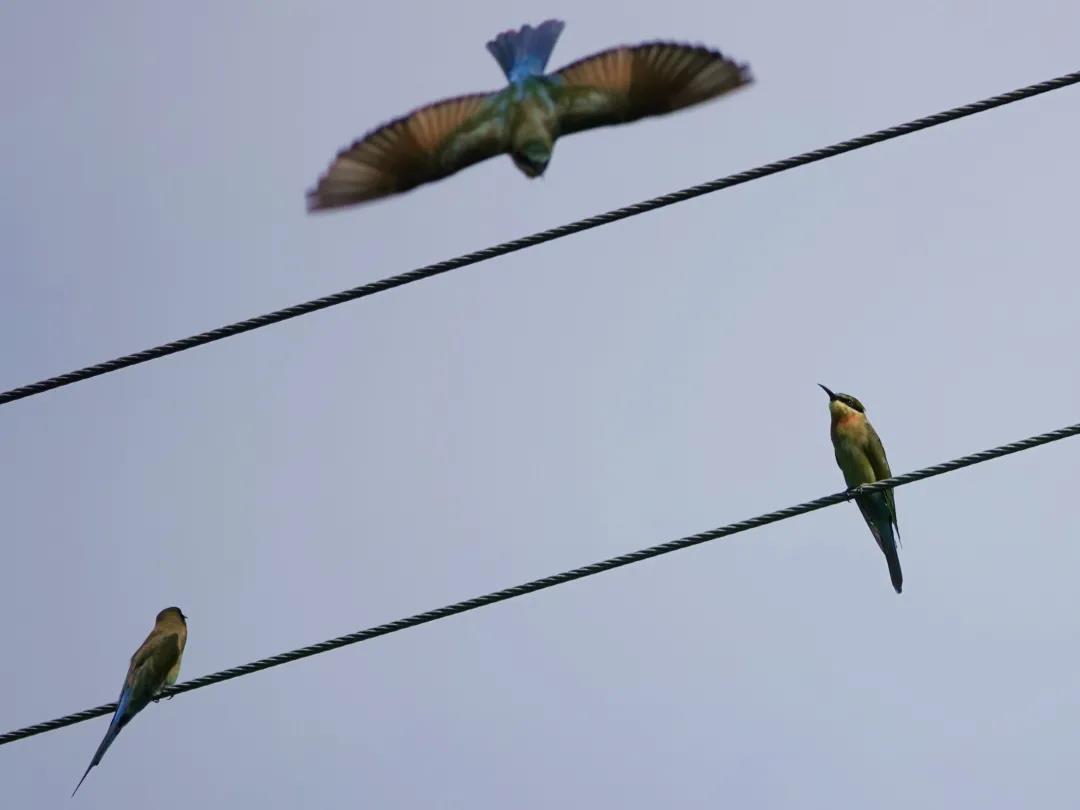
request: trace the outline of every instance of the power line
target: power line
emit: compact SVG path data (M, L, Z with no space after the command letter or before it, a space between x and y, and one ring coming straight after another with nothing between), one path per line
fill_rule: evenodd
M424 624L662 555L808 513L852 499L856 493L843 491L708 531L667 542L432 610L191 680L164 690L161 697L169 697L294 661ZM901 486L1080 434L1080 423L860 487L861 493ZM115 712L117 704L111 703L0 735L0 745Z
M1080 75L1078 71L892 127L661 196L403 273L222 327L9 390L0 394L0 405L186 350L378 293L624 219L832 157L1078 83Z

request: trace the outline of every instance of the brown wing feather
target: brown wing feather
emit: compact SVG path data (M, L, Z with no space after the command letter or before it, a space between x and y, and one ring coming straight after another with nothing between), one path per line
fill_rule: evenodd
M496 117L482 116L491 94L474 94L441 101L418 109L375 130L340 152L308 196L308 209L312 211L349 205L405 191L421 184L442 178L467 166L505 151L507 143L504 123Z
M748 66L739 64L712 50L703 47L661 42L652 42L633 47L623 46L599 53L571 64L554 74L561 80L554 92L558 103L560 133L565 134L595 127L628 122L648 116L660 115L700 103L749 84L752 80Z
M159 686L165 679L170 670L178 663L182 652L181 639L177 633L162 633L154 631L143 643L131 659L131 674L142 671L149 680Z

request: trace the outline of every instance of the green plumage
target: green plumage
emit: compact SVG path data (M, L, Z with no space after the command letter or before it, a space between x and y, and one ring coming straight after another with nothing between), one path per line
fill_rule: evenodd
M534 178L545 173L557 138L588 129L638 120L698 104L751 83L750 69L704 47L658 42L615 48L595 54L548 75L542 72L562 26L558 20L501 34L488 44L510 82L500 91L462 96L424 106L375 130L340 152L308 196L309 211L339 207L398 193L447 176L485 159L507 152L524 175Z
M884 447L877 433L866 417L863 404L850 395L835 393L821 385L830 398L831 436L835 458L849 489L892 477ZM855 500L880 549L886 558L892 584L898 594L902 591L902 574L897 548L899 536L894 494L891 489L884 492L873 492L858 495Z

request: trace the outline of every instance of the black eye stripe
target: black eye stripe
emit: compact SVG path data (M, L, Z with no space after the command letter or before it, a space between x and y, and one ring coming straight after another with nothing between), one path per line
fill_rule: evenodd
M850 395L845 394L837 395L837 399L849 407L861 413L865 413L865 408L857 399Z

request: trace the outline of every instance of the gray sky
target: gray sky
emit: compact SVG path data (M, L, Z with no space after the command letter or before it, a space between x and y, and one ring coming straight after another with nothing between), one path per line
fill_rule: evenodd
M819 381L863 399L898 473L1077 421L1076 152L1080 90L1070 89L3 408L0 417L5 564L0 567L2 732L115 699L130 656L161 607L176 603L190 616L185 679L840 489ZM0 386L4 389L1074 70L1080 7L1066 0L767 3L476 3L17 2L0 5L0 225L5 293L0 299ZM393 808L702 807L1072 807L1078 723L1076 444L1066 442L900 490L905 594L893 595L883 559L853 506L847 505L152 705L125 730L74 800L83 808L360 806ZM503 158L386 202L311 218L302 196L338 148L377 124L439 97L499 87L501 74L483 44L495 32L550 16L568 20L553 66L616 44L659 38L706 42L752 64L758 85L706 108L560 141L545 179L528 182ZM103 718L0 748L4 806L62 807L108 725Z

